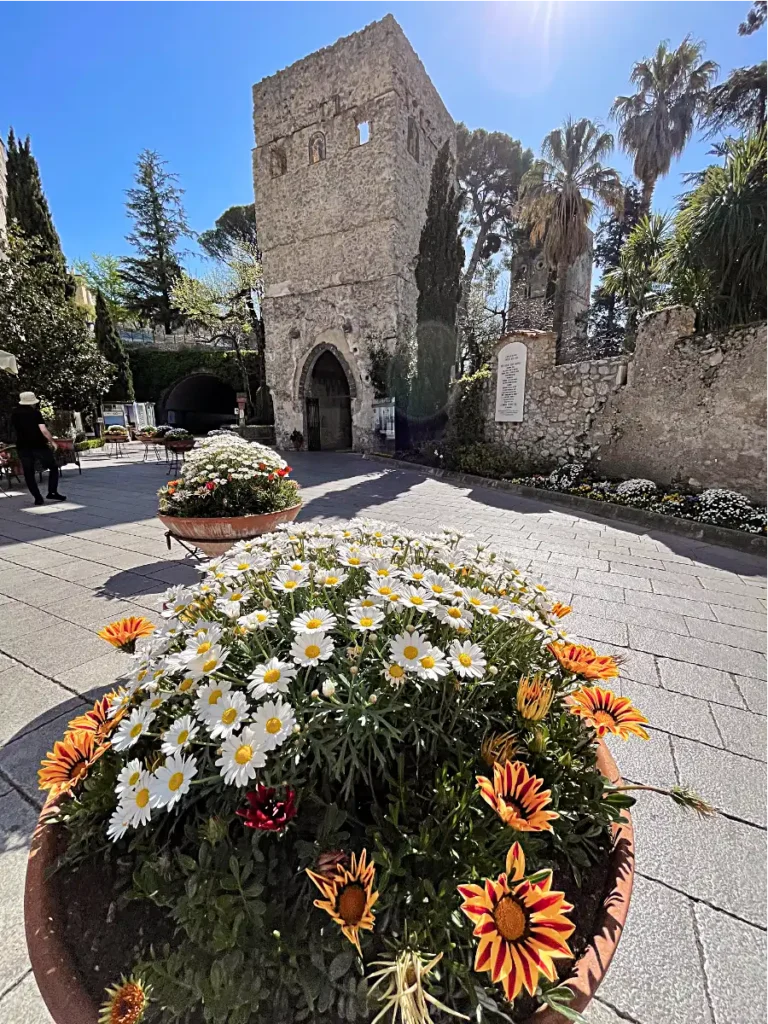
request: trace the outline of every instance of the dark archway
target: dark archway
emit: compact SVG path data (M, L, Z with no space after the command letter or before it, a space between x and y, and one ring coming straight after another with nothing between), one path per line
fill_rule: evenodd
M333 450L348 449L352 447L351 390L349 378L341 361L328 346L316 358L308 360L309 373L302 380L305 403L305 414L307 446L311 450Z
M174 426L184 427L193 433L203 434L212 429L237 423L237 415L235 411L237 403L236 392L231 386L212 374L204 373L195 373L186 377L171 388L163 400L160 412L163 419Z

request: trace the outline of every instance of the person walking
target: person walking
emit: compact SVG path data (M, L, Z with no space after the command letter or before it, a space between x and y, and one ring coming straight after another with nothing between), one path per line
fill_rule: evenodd
M58 468L54 454L56 446L53 438L46 426L39 408L39 400L33 392L25 391L20 394L19 403L12 414L11 419L16 435L16 449L22 466L26 484L34 499L36 507L45 503L35 478L35 464L38 460L49 473L47 497L49 501L65 501L66 497L58 492Z

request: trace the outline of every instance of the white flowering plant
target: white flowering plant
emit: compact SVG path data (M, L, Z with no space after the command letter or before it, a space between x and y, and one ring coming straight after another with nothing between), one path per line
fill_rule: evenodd
M159 491L159 510L163 515L194 517L222 517L269 513L297 505L300 501L297 484L289 478L290 467L272 448L253 442L249 442L235 434L222 433L201 439L187 456L179 478L171 481Z
M144 639L119 687L77 720L40 769L41 786L69 798L58 811L69 841L63 863L74 872L106 858L121 879L119 907L139 899L163 940L120 934L128 959L135 940L140 962L124 964L152 987L155 1020L246 1024L374 1021L390 1010L412 1024L495 1013L510 1021L524 1021L543 1003L563 1006L570 991L559 982L592 936L595 906L606 886L612 827L633 798L604 778L597 766L597 739L607 733L645 738L644 719L628 700L597 685L619 674L615 659L566 640L559 623L569 610L516 568L513 561L449 530L429 535L360 519L347 524L293 525L237 546L205 564L198 585L172 588L162 597L162 627ZM143 624L127 621L112 627L115 641Z

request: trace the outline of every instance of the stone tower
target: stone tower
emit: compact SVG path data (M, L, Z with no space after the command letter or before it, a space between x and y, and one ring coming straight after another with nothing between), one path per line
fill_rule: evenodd
M370 351L393 350L397 339L409 337L415 323L416 295L414 265L425 216L432 167L438 148L455 134L455 125L398 23L388 16L254 85L253 93L256 146L253 157L256 217L263 258L267 381L273 395L277 444L284 447L297 429L311 448L370 447L374 442Z

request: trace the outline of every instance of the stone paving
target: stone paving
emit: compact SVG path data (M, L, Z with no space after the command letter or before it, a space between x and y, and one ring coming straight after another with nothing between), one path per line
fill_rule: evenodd
M637 839L637 875L629 919L615 961L587 1016L592 1024L750 1024L765 1020L766 910L766 755L765 564L759 558L660 533L649 533L559 508L548 500L530 501L490 489L459 487L348 454L291 454L295 477L305 486L303 518L370 515L421 530L453 524L510 551L575 610L568 621L573 634L623 658L621 688L652 721L651 741L610 744L626 779L652 784L689 783L716 804L721 814L706 822L678 811L667 799L644 792L634 813ZM155 519L155 491L165 478L165 464L140 463L138 453L116 461L95 453L85 459L82 476L68 467L61 486L71 501L34 510L27 494L0 492L0 1022L15 1024L50 1023L31 974L23 936L22 895L27 847L42 800L35 783L38 763L74 713L117 676L125 661L95 636L95 629L119 616L156 611L156 596L167 586L196 578L180 547L167 552L161 524Z

